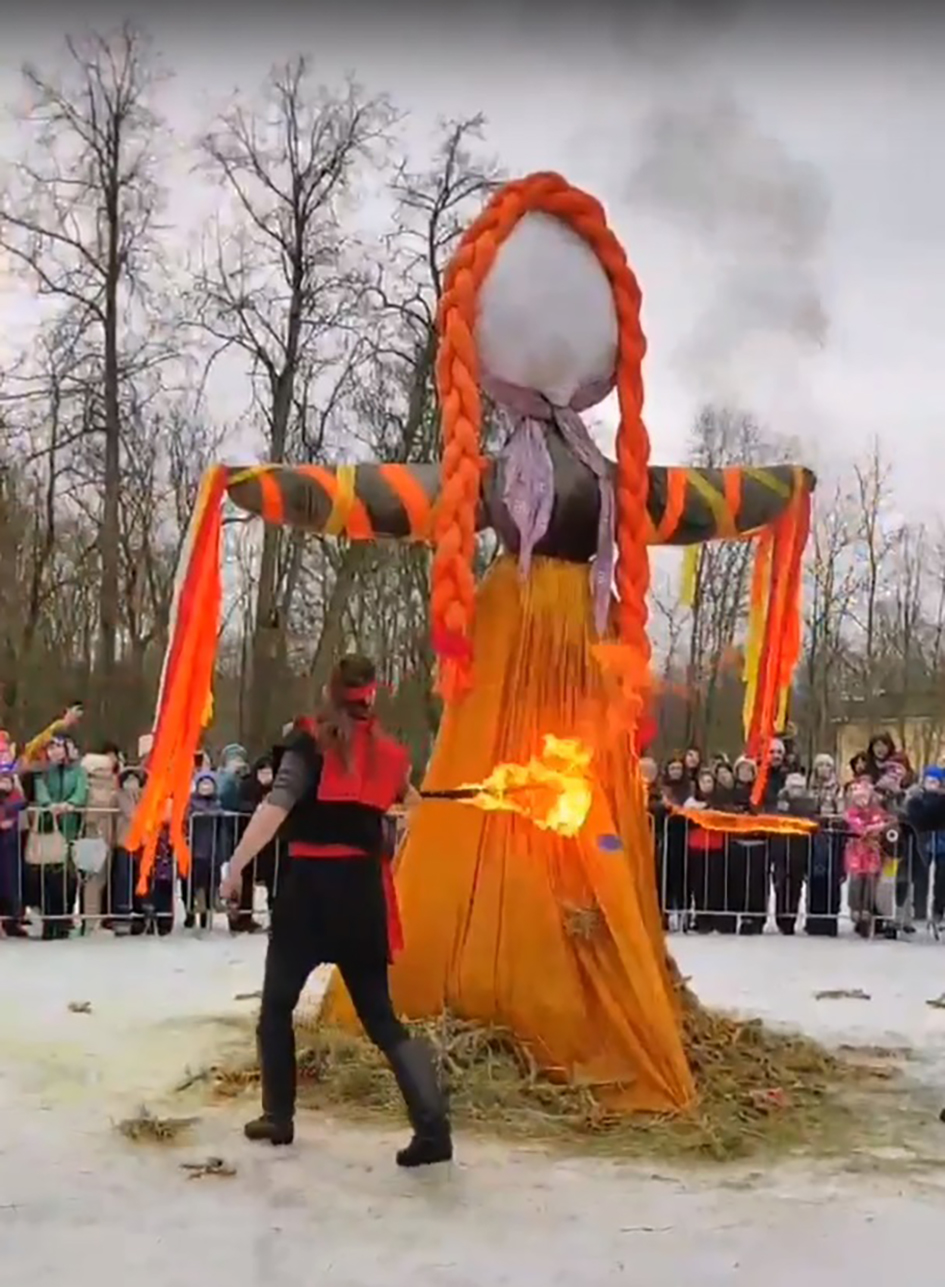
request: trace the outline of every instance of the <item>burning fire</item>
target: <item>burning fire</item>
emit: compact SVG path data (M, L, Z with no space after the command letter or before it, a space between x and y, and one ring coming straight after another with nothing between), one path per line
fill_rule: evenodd
M462 791L476 791L466 802L483 810L512 812L528 818L540 829L571 837L578 835L586 820L592 804L592 786L590 774L592 753L579 739L562 739L549 734L544 737L542 753L525 763L506 763L496 766L483 782L464 784Z

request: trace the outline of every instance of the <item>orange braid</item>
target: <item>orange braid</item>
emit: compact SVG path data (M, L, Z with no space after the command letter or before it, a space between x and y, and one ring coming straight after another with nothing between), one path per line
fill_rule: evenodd
M471 637L475 589L472 567L481 480L479 366L474 336L480 289L501 247L524 214L538 211L561 219L591 247L611 284L618 323L617 385L620 411L616 478L617 606L616 621L619 638L633 656L633 671L640 676L647 670L650 656L646 601L649 585L649 564L647 551L649 438L642 420L643 388L640 368L647 344L640 325L641 291L620 244L609 228L601 204L554 173L537 173L500 189L462 238L446 272L438 317L439 341L436 370L443 434L442 485L435 521L431 603L434 648L440 659L439 690L447 701L458 698L471 684Z

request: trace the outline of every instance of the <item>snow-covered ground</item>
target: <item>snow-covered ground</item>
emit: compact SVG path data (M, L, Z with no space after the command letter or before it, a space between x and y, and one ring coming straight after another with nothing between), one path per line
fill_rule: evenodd
M184 1072L217 1054L234 1034L226 1022L249 1011L254 1002L236 997L258 990L265 942L215 933L202 940L176 934L167 940L113 940L107 935L63 943L0 941L0 1282L105 1287L133 1280L137 1287L305 1287L360 1287L423 1283L425 1287L636 1283L643 1287L765 1282L765 1287L795 1287L800 1274L810 1287L873 1287L910 1271L934 1278L945 1211L945 1181L934 1167L908 1174L794 1163L770 1169L671 1174L583 1158L567 1159L460 1138L458 1164L423 1176L399 1174L390 1156L400 1137L305 1116L295 1150L254 1149L240 1138L238 1108L207 1111L188 1144L170 1150L131 1146L112 1127L142 1102L159 1109ZM759 940L674 938L676 957L706 1002L796 1026L827 1041L914 1047L916 1076L945 1089L945 1012L925 1004L945 990L945 945L766 938ZM235 1177L189 1180L179 1163L219 1155L238 1169ZM815 990L862 988L871 999L815 1001ZM929 1114L929 1152L941 1151L945 1127ZM91 1014L69 1011L77 1001L91 1004Z

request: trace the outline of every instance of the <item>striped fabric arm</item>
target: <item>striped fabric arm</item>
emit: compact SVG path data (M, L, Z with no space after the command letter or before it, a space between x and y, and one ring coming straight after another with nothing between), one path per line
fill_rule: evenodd
M272 524L294 526L328 536L344 536L353 541L388 539L429 542L439 484L439 465L364 464L329 467L318 465L266 465L230 470L227 493L234 504ZM808 471L792 465L709 469L651 466L648 506L651 523L650 544L684 546L716 539L737 539L754 534L779 519L799 492L814 490L814 476ZM588 506L599 505L596 488L588 488ZM484 508L480 516L480 528L489 524Z

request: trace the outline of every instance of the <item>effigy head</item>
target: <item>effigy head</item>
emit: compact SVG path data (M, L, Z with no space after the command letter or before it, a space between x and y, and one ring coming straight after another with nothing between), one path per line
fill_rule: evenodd
M553 406L583 410L602 400L613 389L618 349L618 323L612 288L598 258L587 242L564 221L539 211L525 214L499 248L494 262L481 287L475 333L483 386L488 390L518 390L540 396Z
M474 337L480 358L482 387L511 423L508 439L482 490L490 521L505 548L517 555L522 576L528 575L534 553L592 563L591 578L598 630L606 628L614 570L613 471L578 414L602 401L613 390L618 348L618 323L611 285L594 251L567 223L541 212L525 213L501 246L481 289Z
M646 599L649 583L647 540L648 437L642 418L643 392L641 366L646 346L640 323L641 291L599 202L555 174L538 173L500 188L461 240L446 273L438 317L439 341L436 370L443 434L442 480L435 527L432 584L433 645L439 659L439 691L448 701L459 697L471 686L475 529L484 464L480 450L483 388L514 414L516 425L505 461L505 505L519 529L522 572L554 506L553 471L544 443L549 430L558 434L576 460L596 476L600 493L599 537L593 568L596 627L604 635L614 582L618 593L612 614L618 638L623 690L643 688L649 664ZM616 384L620 408L615 475L588 434L577 412L601 400Z

